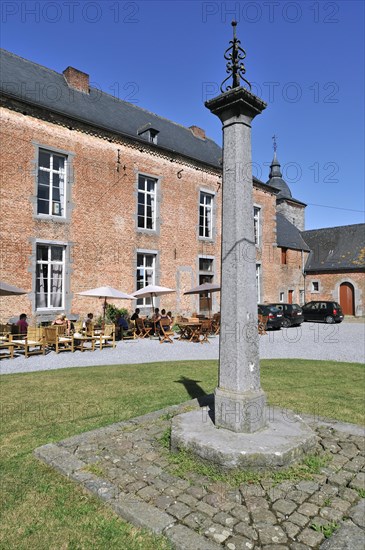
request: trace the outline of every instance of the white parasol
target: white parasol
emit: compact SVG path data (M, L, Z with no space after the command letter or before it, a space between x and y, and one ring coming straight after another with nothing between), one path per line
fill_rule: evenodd
M15 286L9 284L2 281L0 281L0 296L4 296L19 295L26 294L29 292L25 290Z
M216 292L221 290L221 289L220 285L214 283L210 283L206 282L185 292L184 291L184 295L195 294L200 294ZM208 301L209 309L209 317L211 316L210 305L210 296Z
M154 307L153 302L153 298L158 296L176 292L176 290L165 287L154 285L146 285L148 286L144 287L133 293L133 296L136 298L150 297L151 299L152 304L152 308Z
M135 298L134 296L123 292L116 289L112 287L106 286L102 286L104 287L100 287L77 293L83 296L93 297L104 298L103 309L103 316L105 320L105 315L107 304L107 298L119 299L134 300Z

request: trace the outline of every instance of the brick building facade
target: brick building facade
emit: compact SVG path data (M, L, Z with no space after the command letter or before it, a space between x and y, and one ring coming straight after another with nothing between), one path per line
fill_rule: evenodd
M22 311L37 320L53 319L60 312L83 315L88 311L101 312L99 300L79 296L78 292L107 284L129 293L149 283L175 288L177 293L161 297L160 304L175 314L208 310L206 297L184 296L183 292L203 282L219 282L221 241L221 150L199 127L186 128L89 87L89 76L68 66L62 75L2 50L1 118L2 166L0 234L1 238L0 279L30 290L29 295L1 299L0 318L3 322ZM256 262L258 302L283 301L303 302L305 289L304 266L310 250L300 233L304 228L304 204L294 199L281 177L279 164L275 154L268 183L254 180L253 190L256 258L248 258L243 247L240 260ZM219 293L213 293L211 311L219 310ZM136 307L136 302L118 301L118 307ZM149 301L142 301L139 306L149 312Z

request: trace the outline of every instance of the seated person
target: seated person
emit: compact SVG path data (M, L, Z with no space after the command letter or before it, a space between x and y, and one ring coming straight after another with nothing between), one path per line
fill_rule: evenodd
M154 310L154 314L152 316L152 320L153 322L157 322L158 321L160 317L159 308L155 308Z
M27 315L24 313L23 313L19 316L19 320L16 323L18 335L26 335L27 333L28 324L26 320L27 319Z
M88 329L91 328L93 321L93 313L88 313L86 318L84 320L82 325L84 329Z
M123 314L118 313L115 322L116 332L116 336L117 340L120 340L123 336L123 332L129 330L129 325L127 320Z
M65 314L61 314L56 317L56 318L52 323L52 325L61 326L65 326L67 335L70 335L70 331L71 325L70 321L68 320Z
M165 309L162 309L159 321L162 319L167 319L169 323L169 329L170 327L171 329L172 321L171 317L167 314Z
M156 333L158 328L158 323L161 317L159 310L159 308L155 308L151 320L152 318L152 327L151 332L150 334L152 335Z
M140 309L138 308L136 308L134 313L132 314L131 319L133 321L134 321L138 318L139 318Z

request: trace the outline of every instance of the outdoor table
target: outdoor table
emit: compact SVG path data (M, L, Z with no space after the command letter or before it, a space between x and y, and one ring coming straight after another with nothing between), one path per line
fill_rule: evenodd
M184 339L188 339L189 342L200 342L201 330L201 323L193 322L182 322L177 324L181 332L179 340Z

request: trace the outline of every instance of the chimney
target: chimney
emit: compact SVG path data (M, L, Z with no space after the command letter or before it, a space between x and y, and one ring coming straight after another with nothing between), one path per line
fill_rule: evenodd
M89 94L89 75L72 67L68 66L63 72L63 74L69 87L70 87L76 90L84 93Z
M197 126L194 125L189 127L190 131L191 130L195 137L205 140L206 139L206 135L204 130Z

